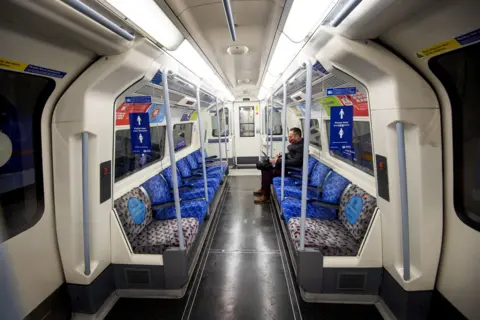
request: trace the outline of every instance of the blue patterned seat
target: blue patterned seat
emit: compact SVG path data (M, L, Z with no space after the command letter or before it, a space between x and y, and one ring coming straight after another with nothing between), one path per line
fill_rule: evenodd
M152 207L149 196L140 188L135 188L114 201L114 207L126 236L135 254L162 254L167 248L179 246L178 225L176 220L169 220L159 221L153 220ZM199 229L199 222L197 218L182 218L182 230L184 237L187 250L192 246Z
M176 218L176 209L174 203L174 198L167 181L162 175L156 175L148 180L140 187L147 191L146 192L152 205L154 208L152 210L156 220L167 220ZM200 223L203 221L208 209L208 205L205 199L187 200L182 198L180 204L181 218L197 218ZM170 206L161 208L155 208L155 206L163 205L166 204L170 204ZM204 193L202 197L204 197Z
M203 178L195 179L184 180L179 172L177 167L177 179L179 188L182 187L200 188L204 189L204 182ZM170 167L164 170L163 170L162 174L166 179L170 187L173 188L172 175L172 167ZM208 189L212 189L214 194L218 188L219 184L219 181L215 179L207 178L207 183ZM209 198L209 201L213 200ZM209 195L210 193L211 191L209 191Z
M212 157L209 159L207 158L209 158L206 152L204 152L207 164L207 167L215 167L219 168L224 172L225 172L227 171L227 167L225 163L221 163L218 158L219 157ZM201 165L202 163L202 155L200 149L199 149L194 152L193 153L193 154L197 160L197 163Z
M186 158L193 172L194 171L203 172L201 163L197 162L197 159L193 152L186 157ZM222 172L222 173L226 170L221 170L224 169L220 166L208 166L207 164L206 168L206 172L208 173L217 172Z
M356 185L352 185L342 194L339 210L338 219L328 221L324 220L307 218L305 221L305 247L321 252L325 256L356 256L374 213L377 205L375 198ZM296 217L289 220L288 225L291 237L298 251L300 244L300 218Z
M350 181L337 173L333 171L331 171L326 178L322 188L322 192L318 200L327 204L338 205L340 204L340 199L345 189L350 183ZM312 201L308 201L306 213L307 217L323 219L327 220L336 218L336 209L313 204ZM301 199L285 199L282 203L282 210L284 217L287 222L293 217L299 217L301 213Z
M311 156L309 156L308 161L308 176L310 177L316 164L320 162ZM293 186L300 181L301 184L301 173L299 177L290 177L286 176L284 185L287 186L293 185ZM273 185L276 190L280 190L281 186L281 177L275 177L273 180ZM286 172L287 174L287 169Z
M195 180L201 181L203 186L203 174L194 174L186 158L181 158L183 159L178 160L176 164L179 172L182 178L185 183L194 183ZM220 183L223 178L223 174L219 171L215 172L207 173L207 183L210 185L209 181L211 181L217 191L217 189ZM213 184L213 180L215 183Z
M307 191L307 200L318 200L320 197L324 182L327 176L332 170L327 166L322 163L318 162L315 166L310 176L308 186L310 187ZM303 182L299 181L292 185L285 186L284 193L285 191L285 198L301 199L302 191L302 183ZM281 186L275 189L277 196L278 200L280 200L281 194Z

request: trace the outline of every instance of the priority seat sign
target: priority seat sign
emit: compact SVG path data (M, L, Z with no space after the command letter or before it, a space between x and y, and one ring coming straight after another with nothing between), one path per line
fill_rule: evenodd
M345 154L348 154L353 151L352 148L352 140L353 110L353 106L335 106L330 109L331 114L330 125L330 150L336 150L340 151Z
M150 130L149 117L149 113L129 113L130 128L131 140L132 154L148 154L152 153L151 139Z

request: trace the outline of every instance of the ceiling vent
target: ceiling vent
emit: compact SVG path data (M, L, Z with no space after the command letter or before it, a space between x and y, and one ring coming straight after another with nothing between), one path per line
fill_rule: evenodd
M243 101L250 101L250 98L243 98Z
M239 55L244 55L248 53L249 52L249 48L246 46L232 46L228 48L227 49L227 53L234 56Z
M294 101L299 102L304 101L306 97L305 93L301 91L296 92L295 94L291 95L291 99Z

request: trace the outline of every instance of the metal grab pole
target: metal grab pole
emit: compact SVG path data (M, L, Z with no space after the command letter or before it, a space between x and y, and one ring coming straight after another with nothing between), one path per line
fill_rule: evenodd
M165 109L167 125L167 132L169 148L169 153L171 165L172 173L172 180L174 192L174 197L178 229L179 239L179 245L181 250L185 250L185 246L181 216L180 200L179 195L177 175L177 168L175 160L175 153L173 135L173 126L171 114L170 105L168 85L168 74L169 70L165 68L164 73L165 77L164 78L164 95Z
M228 149L227 136L227 132L226 113L226 109L224 101L222 104L223 115L224 129L224 136L225 152L225 156L227 164L227 168L229 166ZM230 131L229 129L228 131Z
M287 90L287 86L285 81L283 84L283 99L282 120L282 151L281 172L281 201L285 200L284 199L284 187L285 169L285 165L286 143L286 139L285 135L286 125L287 103L287 95L286 97Z
M81 1L77 0L65 0L66 3L73 8L95 21L102 25L113 32L119 35L125 39L130 41L134 40L135 36L129 33L105 17L93 9L91 8Z
M216 118L217 126L218 130L217 131L219 153L220 165L221 168L223 161L222 157L221 138L221 129L220 124L219 111L218 107L219 101L217 97L216 99Z
M266 100L265 113L265 124L266 142L266 153L268 156L269 152L269 112L268 108L269 104L269 99Z
M199 133L200 145L202 152L201 151L202 163L202 169L204 181L204 191L205 197L207 204L209 203L208 188L207 178L206 167L205 153L203 152L204 148L204 141L202 123L200 113L201 113L201 109L200 102L201 104L200 95L200 88L197 86L196 96L197 100L197 118ZM209 212L209 206L207 206L208 210ZM208 211L208 215L210 214Z
M89 212L88 207L89 203L88 190L88 138L88 132L81 132L82 140L82 194L83 216L83 231L84 253L84 274L88 276L91 272L90 257L90 243L89 220Z
M306 214L307 196L308 174L308 163L309 151L310 131L311 108L312 86L312 64L309 59L306 63L306 93L305 114L304 137L303 167L302 174L302 188L301 211L300 240L300 250L304 250L305 244L305 224Z
M396 122L397 145L399 172L400 186L401 207L402 221L402 237L403 259L403 279L406 281L410 280L410 259L409 236L409 218L407 184L406 161L404 130L404 124L401 122Z
M269 120L270 121L269 125L270 129L270 153L269 151L270 157L273 157L273 95L271 98L271 104Z

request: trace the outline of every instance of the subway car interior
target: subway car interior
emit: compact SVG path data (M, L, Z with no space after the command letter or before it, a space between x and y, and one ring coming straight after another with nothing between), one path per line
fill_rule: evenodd
M480 319L480 108L475 97L480 91L480 0L2 0L0 10L0 320L41 319L400 319Z

